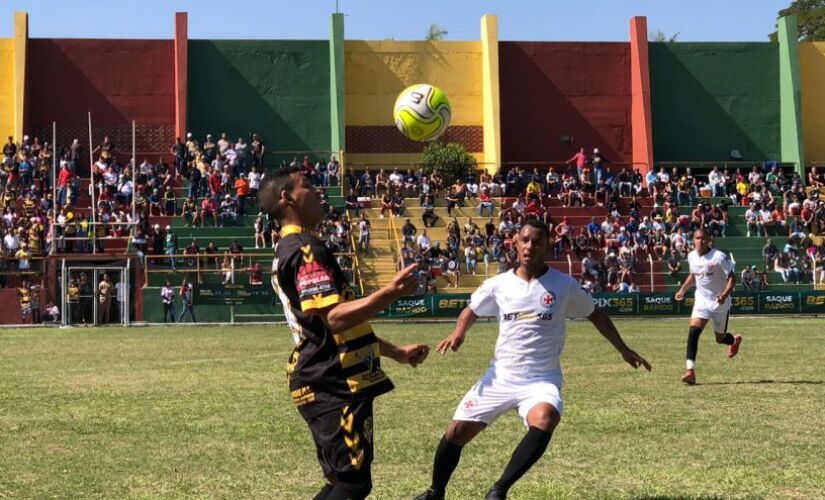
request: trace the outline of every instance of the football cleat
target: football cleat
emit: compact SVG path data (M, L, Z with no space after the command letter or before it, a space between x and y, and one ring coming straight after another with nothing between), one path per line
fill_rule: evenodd
M727 357L732 358L736 356L740 347L742 340L742 336L737 334L734 338L734 343L729 346Z
M444 500L444 493L439 494L431 488L429 488L423 493L415 497L414 500Z
M484 498L484 500L506 500L506 492L502 490L497 486L493 486L487 493Z
M685 374L682 376L681 381L686 384L689 385L695 385L696 383L696 379L694 370L687 370Z

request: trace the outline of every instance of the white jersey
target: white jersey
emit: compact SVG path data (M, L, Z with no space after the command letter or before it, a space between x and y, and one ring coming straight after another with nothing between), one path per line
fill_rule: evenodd
M700 255L695 249L688 254L690 273L694 276L696 285L696 305L705 304L710 305L717 304L717 300L726 288L728 276L734 269L734 264L723 251L711 248L705 255ZM727 302L731 302L729 296Z
M492 364L499 375L509 379L522 379L541 378L561 373L560 358L565 342L566 318L588 317L595 309L591 298L572 277L550 268L540 277L528 282L517 276L513 270L498 275L485 281L472 295L469 306L477 316L497 316L500 328Z

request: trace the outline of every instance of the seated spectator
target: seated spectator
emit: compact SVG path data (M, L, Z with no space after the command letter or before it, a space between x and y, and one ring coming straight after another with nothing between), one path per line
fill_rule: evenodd
M432 243L430 238L427 234L426 228L418 237L416 241L419 251L423 253L430 249Z
M205 221L207 217L211 217L213 222L214 227L218 227L218 214L217 216L218 208L214 199L210 197L205 197L201 203L201 209L196 220L193 221L193 226L199 220L202 227L205 225Z
M400 217L403 215L406 208L405 200L401 193L401 189L397 189L391 198L392 203L392 207L395 217Z
M754 231L757 237L762 232L767 238L767 234L764 228L764 224L760 216L758 207L754 204L752 204L745 213L744 217L746 222L747 232L747 237L751 237L751 233Z
M391 218L394 213L394 206L392 198L387 191L381 198L381 205L380 218L384 218L385 211L389 210Z
M237 210L237 205L235 201L231 196L227 194L224 199L221 203L220 208L220 227L224 227L224 223L228 220L234 221L237 220L238 215Z
M744 290L749 291L757 291L757 274L756 272L757 266L753 265L749 267L747 266L741 271L741 283Z
M411 223L410 219L406 219L405 223L402 227L401 231L402 235L403 243L415 243L416 239L417 232L417 228Z
M439 218L434 211L434 199L432 194L428 194L424 199L421 204L423 210L422 215L422 219L425 227L432 227Z
M486 187L481 190L479 195L478 214L480 217L484 217L484 212L486 209L489 213L489 217L493 217L493 202L492 198L489 193L489 191Z

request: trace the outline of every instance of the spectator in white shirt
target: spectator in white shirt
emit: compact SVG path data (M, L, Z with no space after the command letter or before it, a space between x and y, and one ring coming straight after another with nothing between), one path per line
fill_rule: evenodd
M712 195L713 197L722 196L726 196L724 177L719 171L717 166L714 166L712 170L708 176L708 182L710 186Z
M427 233L426 229L424 229L417 239L417 243L419 250L421 253L425 252L429 250L431 246L431 240Z
M250 198L257 198L257 194L259 189L262 178L261 174L257 171L257 167L253 166L250 171L247 178L249 185L250 194Z

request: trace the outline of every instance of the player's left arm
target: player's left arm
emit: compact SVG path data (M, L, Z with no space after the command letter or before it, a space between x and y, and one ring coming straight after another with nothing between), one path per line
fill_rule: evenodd
M717 300L720 304L724 303L730 295L735 287L736 281L736 276L734 271L730 271L728 275L726 286L723 292L719 296Z
M429 347L425 344L410 344L401 346L397 346L386 340L378 337L378 342L381 355L389 358L401 364L408 364L414 368L425 361L429 353Z
M727 281L726 286L722 293L718 297L717 301L720 305L725 302L732 292L736 283L736 277L733 263L728 256L724 256L719 262L719 266L727 276Z
M587 318L596 328L602 336L606 338L622 356L625 361L637 370L641 365L649 371L653 368L650 363L626 345L608 314L603 310L599 308L594 308L593 311Z

